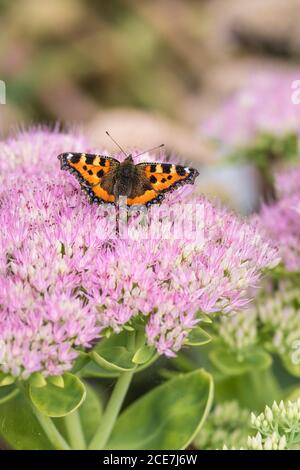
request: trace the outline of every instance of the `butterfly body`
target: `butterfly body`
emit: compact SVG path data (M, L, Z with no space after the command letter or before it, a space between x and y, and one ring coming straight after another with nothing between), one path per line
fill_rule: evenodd
M129 197L131 195L133 187L136 177L136 169L131 156L129 156L121 163L116 171L115 175L114 180L113 192L116 199L120 196L125 196Z
M193 184L199 173L196 169L168 163L159 163L149 162L135 164L131 154L121 162L114 158L95 154L75 153L64 153L57 156L61 163L61 169L68 171L73 174L79 181L83 190L87 193L91 201L100 204L117 204L120 196L127 197L127 206L142 205L149 207L149 206L156 203L160 203L163 199L165 194L175 189L184 184Z

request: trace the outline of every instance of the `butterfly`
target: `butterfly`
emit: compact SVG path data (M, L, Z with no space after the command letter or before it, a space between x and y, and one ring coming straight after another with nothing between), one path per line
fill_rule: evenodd
M165 194L185 184L193 184L196 178L199 174L197 170L189 167L167 163L159 163L147 162L135 164L132 155L129 155L121 162L112 157L94 154L80 153L69 153L71 152L58 155L61 165L61 169L70 172L78 179L82 189L87 193L91 202L101 204L112 204L117 205L120 196L127 196L127 207L138 205L148 207L153 204L161 203L164 198Z

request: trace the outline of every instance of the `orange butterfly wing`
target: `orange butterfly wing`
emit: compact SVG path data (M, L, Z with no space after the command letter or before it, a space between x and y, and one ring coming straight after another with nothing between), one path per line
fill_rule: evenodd
M140 205L150 206L151 204L160 203L163 199L165 194L172 191L185 184L193 184L196 178L199 174L197 170L189 167L166 163L142 163L136 165L138 182L142 181L144 183L135 185L134 186L132 193L127 199L127 206Z
M115 198L113 194L113 184L112 180L114 175L120 164L119 161L111 157L103 156L95 154L77 153L64 153L57 156L61 163L61 169L68 171L76 177L80 183L83 190L86 191L89 197L92 202L115 204Z

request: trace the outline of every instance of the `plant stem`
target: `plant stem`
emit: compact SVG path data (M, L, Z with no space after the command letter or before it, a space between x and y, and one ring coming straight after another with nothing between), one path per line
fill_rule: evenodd
M42 414L33 404L29 398L25 386L21 383L17 383L18 387L21 392L29 404L34 415L51 443L55 449L60 450L71 450L68 444L60 433L57 429L53 422L49 417Z
M89 450L103 450L108 441L118 416L131 381L135 371L135 369L121 373L116 383L105 410L100 425L88 447ZM136 342L136 332L134 331L128 336L128 350L134 350Z
M118 379L114 389L108 403L103 416L101 423L92 440L89 446L89 450L100 450L104 448L110 436L119 413L128 389L132 378L135 371L129 371L127 372L123 372Z
M65 424L70 444L73 450L82 450L86 449L86 445L85 438L83 433L80 419L79 414L77 410L76 410L71 413L65 416L64 419Z
M39 422L45 433L52 444L57 450L70 450L69 446L65 440L61 435L50 418L42 414L33 406L32 405L32 409L35 416Z

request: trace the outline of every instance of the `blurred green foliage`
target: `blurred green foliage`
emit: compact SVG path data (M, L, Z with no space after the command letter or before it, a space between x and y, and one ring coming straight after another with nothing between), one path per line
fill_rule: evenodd
M113 0L109 2L102 0L46 0L42 2L35 0L25 0L21 2L1 1L0 6L1 23L0 42L1 78L7 82L8 102L17 108L25 120L59 119L62 104L66 112L74 110L74 102L77 115L69 117L81 120L91 116L98 106L129 106L160 111L169 115L180 117L182 102L190 93L198 90L201 82L200 65L200 53L201 45L199 38L202 2L176 2L176 19L170 10L170 2L142 2L127 0Z

